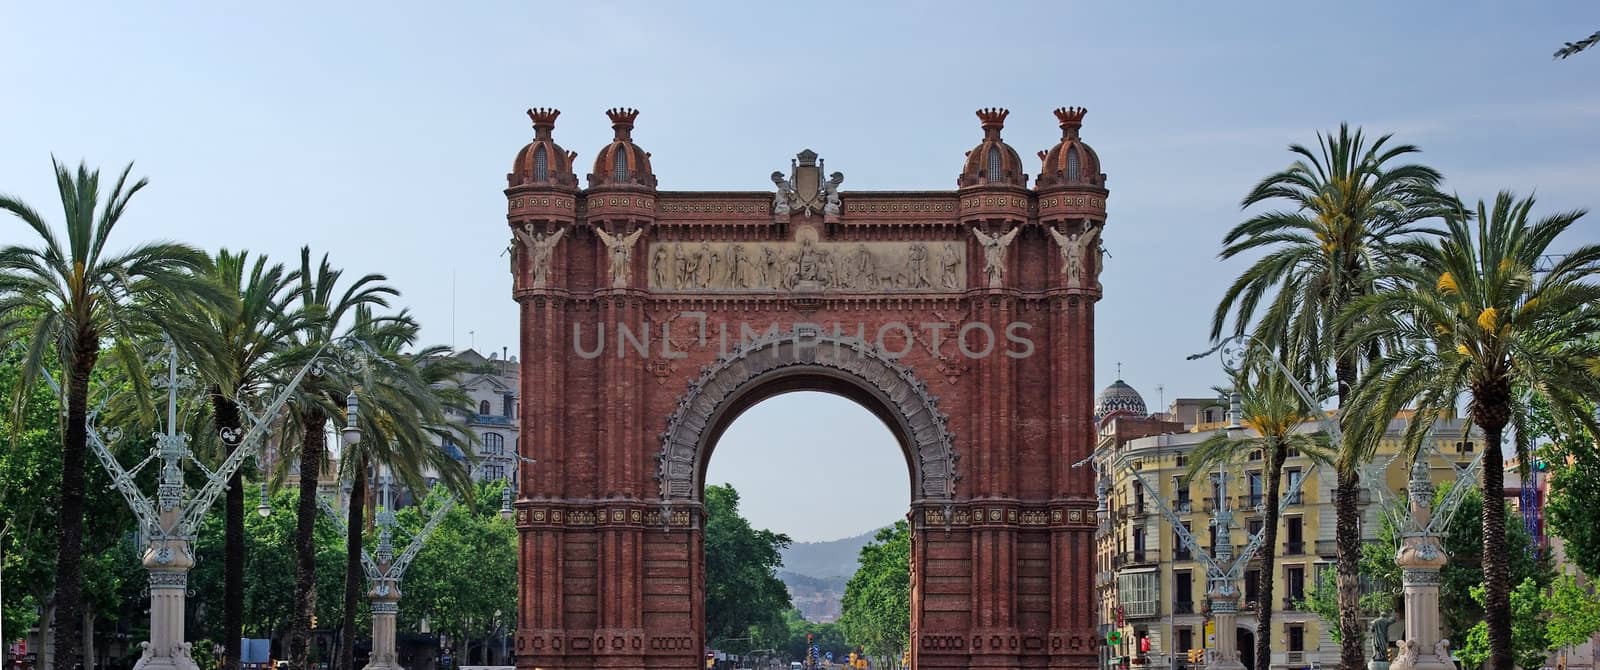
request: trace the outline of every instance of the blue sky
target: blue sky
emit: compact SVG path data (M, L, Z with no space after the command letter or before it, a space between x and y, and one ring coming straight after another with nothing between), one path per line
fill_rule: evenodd
M1285 147L1346 120L1415 144L1465 197L1490 197L1496 189L1538 190L1544 211L1595 206L1600 179L1600 52L1553 62L1554 48L1600 29L1600 4L1585 2L1110 3L533 3L175 3L152 5L89 2L0 4L0 191L18 194L53 216L49 154L115 169L132 159L153 184L133 203L121 239L169 237L208 247L243 247L289 260L304 243L350 270L385 272L425 323L429 340L490 350L516 345L516 314L505 269L504 175L530 134L524 108L558 106L557 142L578 153L583 173L611 134L602 110L618 105L642 109L634 138L650 152L662 189L770 189L767 176L802 148L813 148L856 189L952 189L964 153L982 137L972 110L1002 105L1013 110L1004 136L1025 158L1055 142L1054 106L1086 106L1084 138L1100 152L1110 189L1106 297L1099 307L1098 386L1113 380L1116 362L1148 400L1207 392L1216 364L1182 359L1205 346L1205 323L1226 282L1243 264L1217 261L1221 233L1242 218L1237 202L1254 181L1289 162ZM763 454L756 463L805 449L818 464L870 454L901 483L904 465L886 434L821 432L815 417L863 410L787 395L755 410L770 437L722 447ZM849 535L896 518L905 510L902 490L868 486L802 516L785 496L745 495L754 520L808 539ZM26 239L15 222L0 225L0 243ZM1600 239L1598 214L1571 241ZM752 467L714 462L735 483Z

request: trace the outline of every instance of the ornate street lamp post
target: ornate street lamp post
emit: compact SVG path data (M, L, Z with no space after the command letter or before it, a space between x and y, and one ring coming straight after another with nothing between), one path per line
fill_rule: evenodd
M258 454L250 446L257 444L279 412L307 374L321 374L323 349L319 350L270 403L259 419L241 405L249 430L222 430L218 436L233 449L228 457L214 472L195 459L189 445L190 436L178 430L177 401L179 390L176 347L171 347L168 359L166 424L149 455L131 470L123 469L94 423L98 410L86 419L89 446L112 479L112 486L121 494L135 515L145 542L140 559L148 574L151 604L150 640L140 644L143 652L134 670L199 670L191 655L191 644L184 641L187 576L195 561L193 542L205 514L246 459ZM154 502L136 487L134 479L143 467L158 459L161 465ZM184 461L204 475L207 481L194 496L185 500ZM47 371L44 378L59 398L62 389ZM118 431L112 430L109 441L118 440Z

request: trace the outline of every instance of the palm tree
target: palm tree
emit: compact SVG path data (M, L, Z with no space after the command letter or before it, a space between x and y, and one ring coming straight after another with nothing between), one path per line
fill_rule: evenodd
M314 531L317 515L317 481L326 456L325 431L328 418L343 415L344 393L352 384L338 378L337 369L329 368L329 374L307 377L300 387L289 427L290 435L299 437L295 592L289 639L289 652L291 667L307 668L312 616L315 611L315 547ZM300 320L293 337L294 353L285 359L299 362L320 348L334 343L343 320L361 306L388 306L387 297L399 295L396 290L382 283L387 279L379 274L365 274L340 292L339 283L344 271L333 268L325 255L314 269L309 247L302 247L300 268L291 275L291 282L296 284L291 298L299 303L296 317Z
M1493 670L1511 670L1514 663L1511 647L1509 561L1507 555L1503 484L1502 446L1508 425L1514 430L1514 452L1525 475L1530 436L1523 423L1527 414L1525 394L1542 398L1558 421L1580 426L1600 438L1600 426L1586 409L1588 400L1600 396L1600 345L1589 335L1600 330L1600 285L1590 280L1600 269L1600 245L1585 245L1556 262L1544 276L1535 278L1534 269L1558 237L1584 214L1579 210L1528 221L1534 201L1500 193L1491 208L1480 200L1475 213L1459 203L1447 217L1448 231L1436 246L1418 244L1418 261L1395 268L1395 289L1355 300L1339 321L1356 338L1393 338L1397 345L1372 363L1351 411L1352 429L1372 435L1407 405L1415 404L1416 415L1404 435L1408 449L1418 449L1434 421L1455 411L1461 393L1466 392L1469 421L1483 432L1486 454L1481 479L1485 613Z
M241 405L261 395L280 374L285 360L281 354L296 326L289 309L292 284L282 264L269 265L266 256L256 256L252 264L249 253L222 249L216 256L208 279L237 300L225 307L203 310L200 318L178 323L183 331L175 339L186 351L206 383L206 395L215 435L241 435ZM245 552L243 468L232 473L225 496L224 529L223 668L229 670L238 669L243 623ZM219 440L217 460L224 460L240 446L237 441Z
M447 411L472 412L469 398L459 389L447 383L470 367L451 355L448 347L432 346L407 354L402 351L416 342L421 326L406 313L388 317L374 317L370 308L359 306L347 336L363 344L375 359L357 389L362 405L357 417L363 430L362 440L342 452L340 480L351 482L346 537L347 556L344 591L344 620L336 668L353 670L355 625L364 574L361 566L369 473L377 463L388 465L404 484L415 491L426 491L425 473L432 470L449 489L470 496L473 488L469 469L434 444L441 437L464 445L476 442L475 435L461 423L448 421Z
M1419 223L1442 212L1447 199L1436 190L1442 175L1433 169L1417 164L1393 165L1398 158L1420 151L1412 145L1387 146L1391 136L1385 135L1368 146L1361 131L1342 123L1337 136L1319 134L1317 152L1297 144L1289 150L1300 157L1284 171L1266 177L1241 201L1244 207L1282 199L1293 208L1260 213L1235 226L1225 237L1222 258L1266 252L1233 282L1215 311L1210 334L1215 341L1222 336L1230 313L1234 314L1234 333L1244 334L1256 319L1258 308L1267 302L1254 331L1273 349L1297 352L1290 366L1299 374L1325 383L1331 370L1341 407L1350 402L1363 353L1370 353L1376 343L1352 341L1349 329L1336 326L1336 316L1354 299L1377 292L1383 268L1406 258L1405 240L1438 232ZM1358 465L1368 458L1376 445L1354 443L1346 432L1336 458L1336 530L1341 670L1360 670L1364 665L1359 609L1360 584L1358 568L1360 553Z
M1315 419L1317 408L1308 407L1288 380L1267 357L1267 352L1253 348L1243 368L1236 373L1235 387L1240 396L1242 412L1241 421L1256 431L1256 436L1239 439L1225 432L1219 432L1197 445L1191 455L1185 483L1210 470L1248 459L1253 452L1260 452L1266 461L1264 476L1266 489L1263 499L1263 543L1258 551L1263 577L1258 587L1258 631L1271 631L1273 592L1278 524L1281 513L1281 489L1284 465L1292 450L1319 462L1328 461L1328 435L1300 432L1300 425ZM1268 670L1271 664L1270 634L1256 635L1255 665L1257 670Z
M0 194L0 208L22 220L39 238L37 247L19 244L0 247L0 344L26 340L21 379L13 399L13 413L19 418L30 388L44 370L47 350L53 347L61 366L66 415L58 505L60 520L55 579L55 662L69 668L78 663L83 651L81 577L88 394L89 381L107 345L122 362L137 366L136 356L119 344L135 332L175 320L170 317L195 304L225 303L222 295L197 276L210 262L201 250L173 242L147 242L120 254L107 253L106 246L133 195L148 185L145 178L129 184L130 163L102 202L98 172L81 163L75 172L52 159L62 208L65 238L60 237L36 210L14 196Z
M1581 52L1600 43L1600 30L1589 36L1575 42L1566 42L1563 47L1555 52L1553 57L1559 59L1564 59Z

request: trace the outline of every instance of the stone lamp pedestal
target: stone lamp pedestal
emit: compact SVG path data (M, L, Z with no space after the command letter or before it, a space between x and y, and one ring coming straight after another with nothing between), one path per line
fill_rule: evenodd
M1238 593L1228 585L1229 588L1217 588L1208 594L1215 630L1215 646L1207 670L1244 670L1237 647L1236 619L1238 611Z
M398 612L398 602L401 596L397 580L390 578L378 578L374 583L369 593L372 618L372 650L369 662L362 670L405 670L398 664L396 649L396 623ZM384 565L385 572L388 566Z
M142 556L142 564L148 570L151 621L149 641L140 644L143 651L133 670L199 670L191 655L191 644L185 641L185 617L188 573L195 563L190 542L185 538L168 536L150 542ZM160 513L163 527L170 529L177 527L179 509L168 508Z
M1397 642L1398 651L1388 670L1454 670L1455 666L1450 657L1450 642L1441 636L1439 606L1440 568L1448 561L1437 536L1427 530L1431 519L1432 485L1428 478L1426 464L1420 459L1414 464L1408 490L1414 530L1402 534L1402 543L1395 559L1403 574L1403 595L1405 606L1405 639Z

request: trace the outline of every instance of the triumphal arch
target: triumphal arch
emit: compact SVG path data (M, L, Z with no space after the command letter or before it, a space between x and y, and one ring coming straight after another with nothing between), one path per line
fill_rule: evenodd
M515 298L521 310L521 453L538 464L520 469L516 519L520 535L517 663L520 668L699 668L704 659L703 475L719 436L742 411L765 398L792 390L821 390L852 398L884 420L903 448L912 482L911 650L916 668L1092 668L1096 664L1093 476L1074 464L1091 454L1094 308L1102 294L1100 238L1108 193L1097 155L1079 138L1084 109L1055 110L1062 134L1031 184L1020 157L1001 137L1007 110L980 109L982 140L961 162L955 190L909 192L843 190L844 177L810 149L780 160L764 189L733 192L661 191L648 154L632 139L637 110L610 109L615 137L599 151L581 188L574 154L555 144L556 109L530 109L535 138L517 154L507 190ZM775 464L805 454L772 454Z

